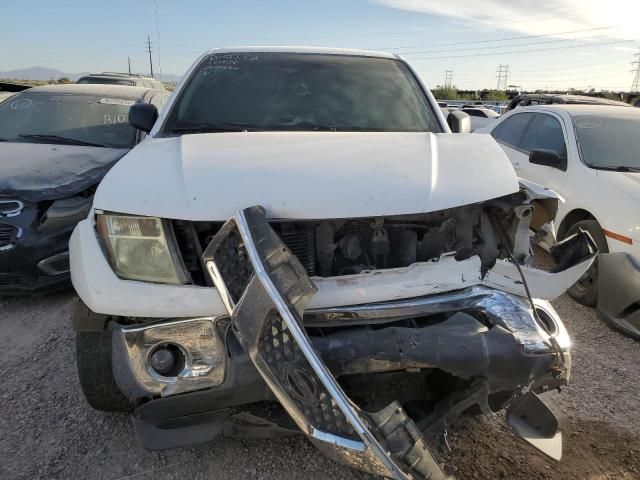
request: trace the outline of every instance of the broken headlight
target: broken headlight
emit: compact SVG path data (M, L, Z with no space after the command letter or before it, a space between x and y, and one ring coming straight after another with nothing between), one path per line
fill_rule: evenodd
M111 266L119 277L127 279L170 284L180 284L187 283L187 277L181 261L174 248L175 243L170 226L161 219L153 217L145 217L110 214L97 214L97 228L106 248Z

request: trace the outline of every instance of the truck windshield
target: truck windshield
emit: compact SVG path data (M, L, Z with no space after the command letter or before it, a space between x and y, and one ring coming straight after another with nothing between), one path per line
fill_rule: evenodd
M587 166L598 169L602 169L626 171L640 171L640 137L638 133L640 129L640 114L626 115L620 117L588 115L574 117L574 128L577 136L580 153L582 160Z
M0 104L0 137L11 142L28 142L94 146L114 148L130 148L135 144L136 131L128 122L128 110L135 100L108 96L69 93L37 92L25 91Z
M367 131L439 132L441 129L423 91L411 71L403 62L393 59L338 55L290 53L243 53L212 54L205 58L194 71L175 103L163 128L166 135L212 131L266 130L287 131Z

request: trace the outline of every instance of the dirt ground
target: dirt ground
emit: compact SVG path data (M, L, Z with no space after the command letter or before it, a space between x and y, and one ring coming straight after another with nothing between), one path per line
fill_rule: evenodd
M128 417L120 414L106 414L93 411L84 402L77 379L74 360L74 341L69 319L73 294L69 292L45 298L0 298L0 379L0 479L7 479L239 479L354 479L358 477L348 470L324 458L302 438L273 441L221 439L207 444L165 452L147 452L137 444ZM506 479L621 480L640 479L640 344L611 331L596 318L594 311L577 305L566 296L554 303L573 338L573 377L570 385L560 393L549 393L543 398L560 417L565 443L564 459L558 463L548 460L516 438L503 426L502 415L487 416L467 422L457 434L449 433L450 450L445 470L458 479Z

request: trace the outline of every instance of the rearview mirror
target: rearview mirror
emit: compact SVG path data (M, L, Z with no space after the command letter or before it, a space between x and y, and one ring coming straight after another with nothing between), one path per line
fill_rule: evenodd
M461 111L450 111L447 117L447 122L452 133L471 133L471 124L470 117L468 114Z
M543 149L539 149L535 150L532 150L529 155L529 162L533 164L541 165L559 169L565 171L566 171L567 167L567 161L566 156L562 157L556 152L551 150Z
M131 106L129 110L129 122L133 127L146 133L149 133L153 127L158 117L158 112L157 107L151 104L139 103Z

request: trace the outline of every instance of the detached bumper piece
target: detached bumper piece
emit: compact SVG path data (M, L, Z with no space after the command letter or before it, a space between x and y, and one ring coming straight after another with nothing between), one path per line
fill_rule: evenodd
M362 411L350 401L314 348L302 325L302 313L316 290L299 260L291 253L266 221L265 212L261 207L252 207L239 212L220 229L207 248L203 257L206 267L232 319L232 328L260 374L304 434L327 456L354 468L397 479L425 479L438 480L447 478L433 457L419 430L395 401L378 413L370 414Z

